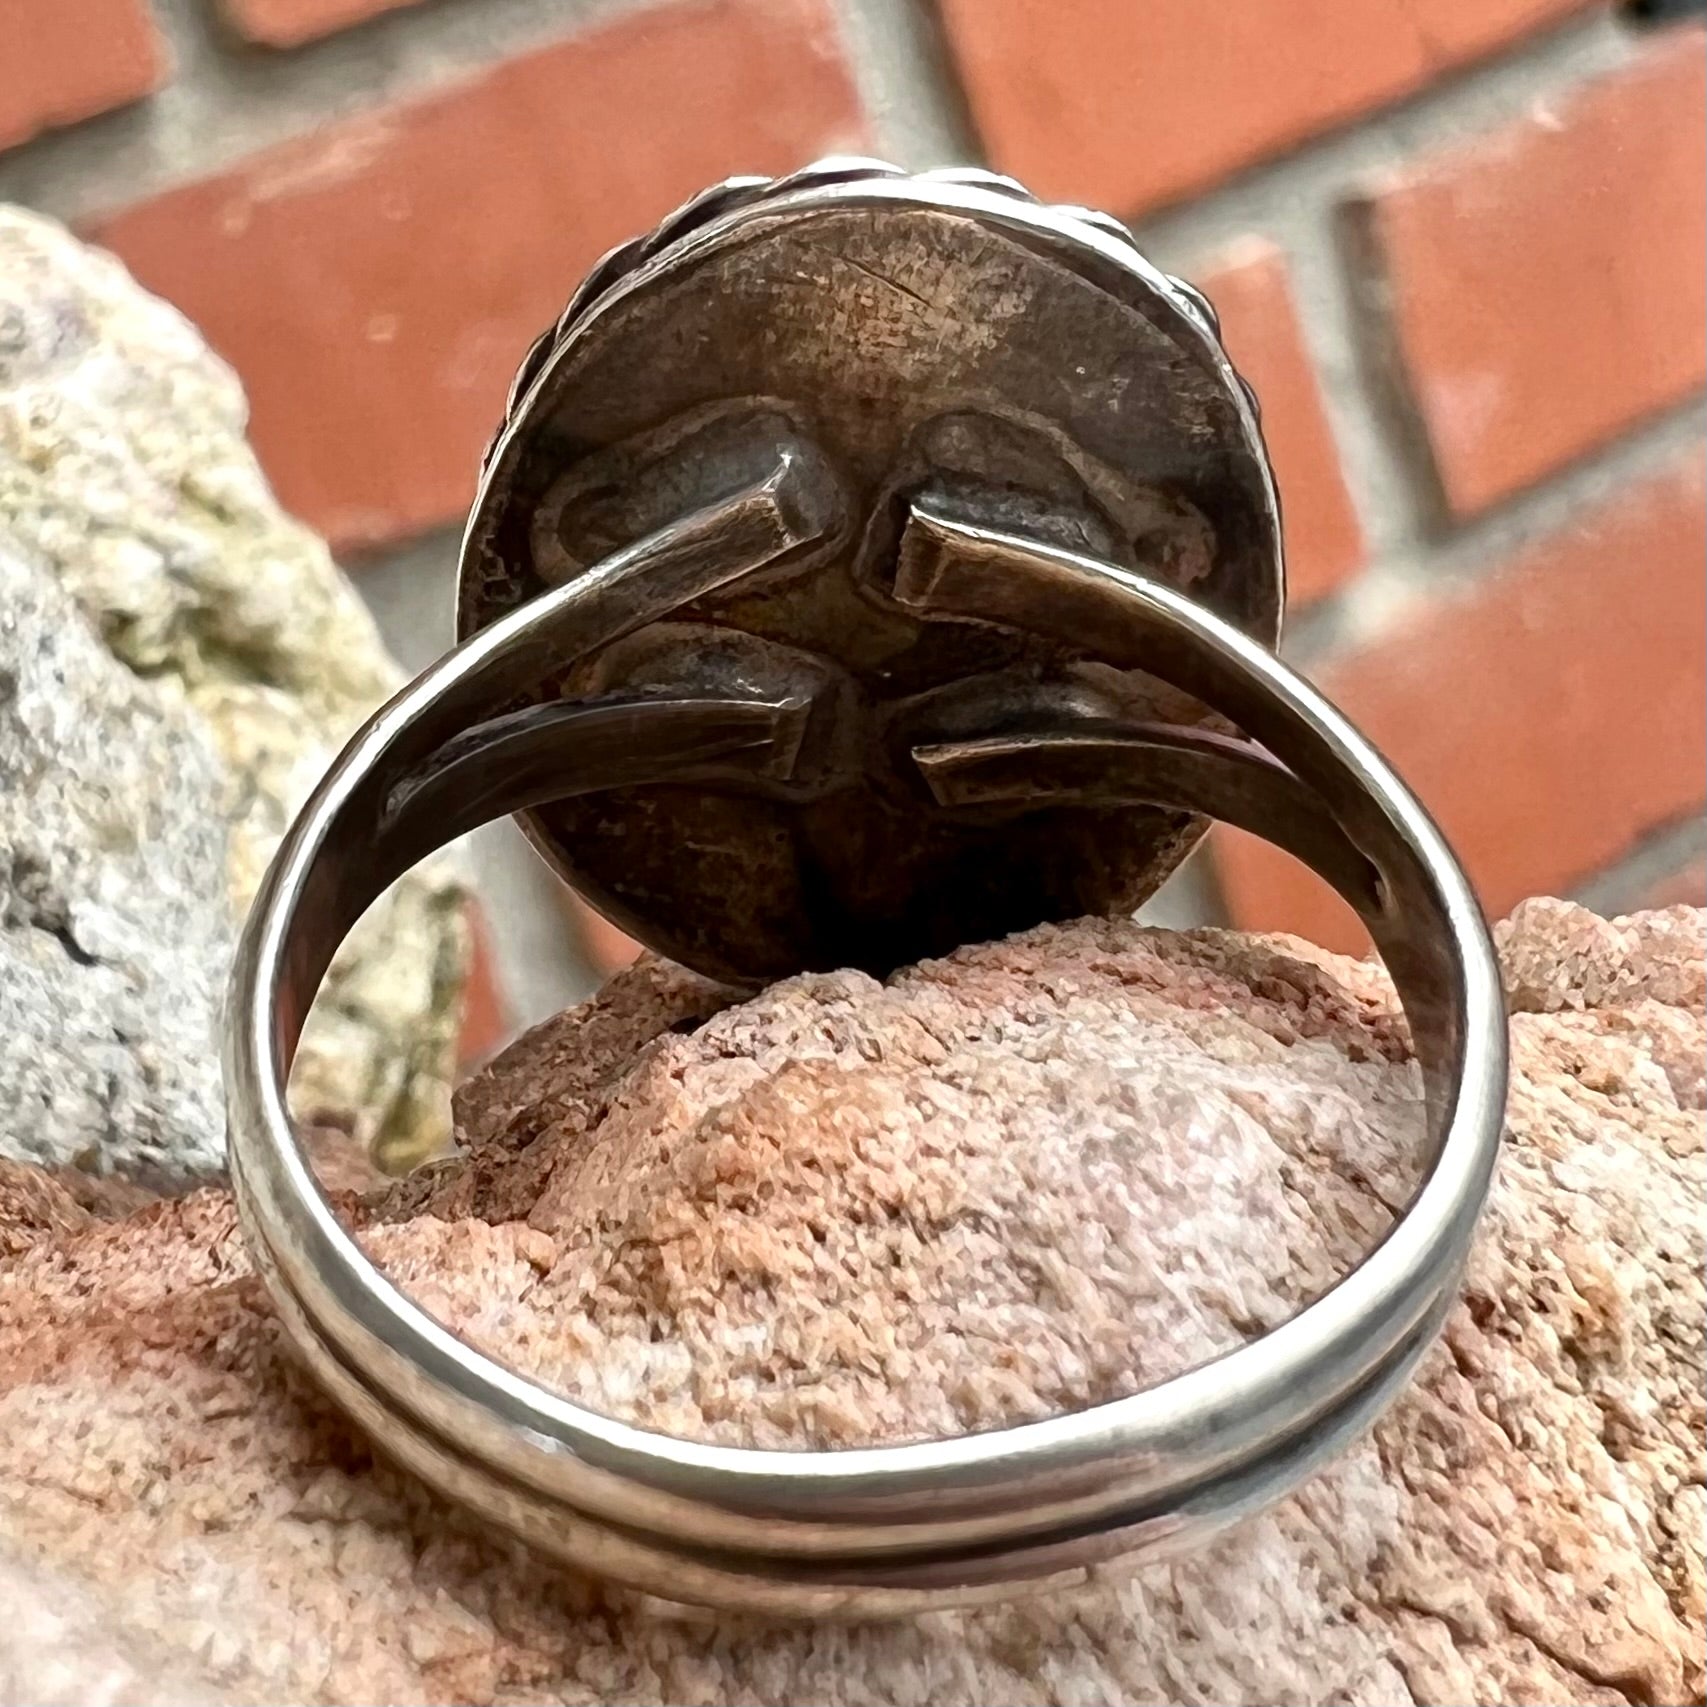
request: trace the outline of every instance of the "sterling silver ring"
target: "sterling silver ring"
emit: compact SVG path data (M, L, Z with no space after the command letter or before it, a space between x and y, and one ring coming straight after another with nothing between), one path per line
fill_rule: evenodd
M886 1615L1078 1581L1104 1560L1190 1546L1290 1489L1370 1423L1401 1389L1452 1302L1496 1158L1506 1087L1504 1007L1490 941L1473 893L1438 830L1379 753L1275 652L1284 595L1278 507L1253 398L1228 361L1210 305L1141 258L1125 228L1100 213L1041 205L1011 181L974 171L908 175L878 162L834 159L783 180L731 179L603 260L524 362L484 469L463 545L456 646L381 709L341 753L283 841L249 919L234 969L225 1053L231 1172L250 1248L294 1344L325 1388L386 1452L448 1496L556 1557L673 1600L808 1615ZM1311 866L1359 911L1394 977L1424 1079L1429 1148L1412 1202L1362 1264L1274 1332L1161 1385L1075 1414L960 1438L847 1451L768 1451L682 1441L595 1414L466 1346L385 1279L330 1210L291 1128L284 1088L304 1016L338 942L380 891L429 850L505 812L593 904L651 947L730 983L851 964L878 971L1053 918L1131 912L1218 818L1264 836Z

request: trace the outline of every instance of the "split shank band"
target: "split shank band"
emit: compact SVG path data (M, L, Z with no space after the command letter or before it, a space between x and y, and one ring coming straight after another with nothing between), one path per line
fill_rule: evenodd
M1451 1303L1494 1164L1505 1092L1504 1024L1496 966L1477 904L1441 835L1383 759L1323 697L1258 643L1177 591L1097 559L956 519L916 501L904 524L892 598L921 615L972 619L1083 644L1116 668L1144 670L1223 713L1249 740L1081 714L1068 706L989 737L921 745L911 753L932 810L951 812L1055 792L1074 801L1168 805L1240 825L1304 860L1359 911L1394 976L1425 1081L1429 1146L1415 1198L1364 1263L1276 1331L1160 1386L1072 1415L956 1439L847 1451L760 1451L681 1441L594 1414L467 1347L382 1277L326 1203L292 1130L284 1088L304 1017L339 941L380 891L424 854L487 820L569 796L618 786L710 778L729 786L786 782L811 706L798 699L614 695L514 709L542 678L795 550L816 528L809 487L785 453L767 479L642 539L477 632L397 695L350 743L286 837L252 913L235 969L226 1060L233 1181L253 1251L292 1338L321 1382L386 1452L450 1497L558 1557L674 1600L818 1615L871 1615L977 1600L1080 1579L1103 1560L1188 1546L1288 1490L1364 1428L1400 1389Z

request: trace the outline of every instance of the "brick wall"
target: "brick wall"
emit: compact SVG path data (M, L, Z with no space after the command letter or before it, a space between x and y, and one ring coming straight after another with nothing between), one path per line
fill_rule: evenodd
M1585 0L667 0L0 0L0 193L73 219L194 317L249 385L256 443L283 500L329 537L413 651L437 643L457 524L514 362L590 260L707 180L858 147L919 164L982 158L1050 194L1129 216L1155 259L1200 281L1221 309L1234 355L1260 389L1285 503L1294 617L1288 648L1387 748L1445 824L1495 912L1536 889L1583 894L1609 908L1680 897L1704 900L1703 598L1704 36L1690 19L1651 25ZM1356 932L1331 896L1261 846L1218 832L1212 865L1198 864L1184 903L1349 944Z

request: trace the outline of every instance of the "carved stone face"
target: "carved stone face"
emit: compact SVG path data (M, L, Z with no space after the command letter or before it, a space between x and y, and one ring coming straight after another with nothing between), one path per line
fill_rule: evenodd
M1276 639L1283 592L1275 499L1253 412L1198 301L1144 263L1101 217L1040 208L1002 182L904 178L887 168L833 166L813 180L720 187L593 277L554 334L531 353L469 527L459 597L460 636L649 533L763 479L786 457L810 478L834 521L814 543L716 598L681 608L538 689L540 699L612 693L810 698L805 761L788 787L650 786L576 797L524 816L529 833L592 904L663 953L736 982L849 963L877 970L1054 917L1133 909L1184 856L1204 826L1183 813L1050 802L949 812L935 806L909 755L918 743L1016 727L1045 707L1145 722L1208 722L1204 707L1150 677L1098 663L1095 635L1073 650L994 624L921 618L891 597L897 547L909 504L1106 560L1176 586L1262 640Z

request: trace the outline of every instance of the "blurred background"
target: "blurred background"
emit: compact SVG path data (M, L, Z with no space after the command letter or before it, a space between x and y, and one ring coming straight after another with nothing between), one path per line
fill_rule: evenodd
M1286 512L1291 590L1288 650L1384 747L1444 824L1496 916L1533 891L1574 895L1607 912L1707 897L1704 617L1704 39L1698 3L1613 6L1577 0L430 0L0 0L0 196L66 219L187 313L240 374L252 402L254 444L284 504L329 539L406 666L424 665L447 644L458 528L514 366L596 256L721 175L785 170L826 152L875 152L914 167L975 160L1012 173L1043 196L1100 206L1130 220L1153 260L1200 283L1220 309L1232 354L1259 391ZM487 943L486 1034L555 1012L630 952L620 936L572 908L506 824L475 839ZM1292 929L1338 947L1357 945L1351 915L1297 867L1220 831L1152 908L1158 918Z

